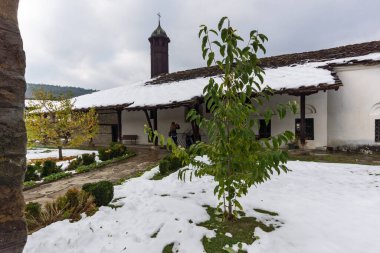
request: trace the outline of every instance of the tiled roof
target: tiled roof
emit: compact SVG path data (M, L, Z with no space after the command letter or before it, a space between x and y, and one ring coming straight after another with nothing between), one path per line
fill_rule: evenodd
M275 68L297 64L302 64L310 62L315 62L330 61L335 59L346 58L361 56L380 52L380 41L373 41L364 43L349 45L322 50L299 53L287 54L263 58L259 59L263 68ZM208 67L198 68L161 75L155 79L146 83L149 84L154 84L167 83L169 82L187 80L202 77L208 77L222 74L221 70L216 66Z

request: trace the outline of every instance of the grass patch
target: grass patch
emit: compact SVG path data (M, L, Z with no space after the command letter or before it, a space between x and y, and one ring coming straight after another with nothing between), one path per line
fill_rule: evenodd
M38 184L34 181L25 181L23 184L24 188L30 188Z
M275 229L272 225L268 226L253 217L242 217L238 219L231 221L223 221L223 213L214 208L207 206L207 211L210 216L210 220L196 225L202 226L210 230L215 230L216 236L212 238L203 237L202 241L204 248L207 253L223 253L228 252L224 249L227 244L231 247L236 244L245 243L249 245L253 243L257 238L254 234L255 230L258 226L261 229L266 232L270 232ZM240 253L247 252L240 249L236 252ZM226 233L232 235L232 237L226 236Z
M273 216L276 216L280 215L278 213L265 210L261 209L255 209L253 210L259 213L266 214Z
M127 197L119 197L114 199L110 202L112 203L115 203L120 200L125 198Z
M159 228L156 232L151 235L151 238L156 238L158 234L159 233L161 228Z
M305 152L307 153L299 152L301 153L295 152L289 152L289 160L294 160L315 162L336 163L348 163L352 164L375 165L380 165L380 154L378 153L369 154L367 155L359 153L339 152L330 153L324 152Z
M57 180L69 177L73 176L72 175L72 173L68 172L69 173L65 172L57 172L59 173L55 173L50 175L43 178L44 181L42 182L46 183L53 182L53 181L57 181Z
M117 209L123 207L123 204L113 204L111 203L107 205L109 207L116 210Z
M150 179L153 180L161 180L166 177L175 172L171 171L167 171L166 173L162 174L159 172L158 172Z
M172 243L167 245L166 245L163 250L162 253L172 253L173 251L174 243Z

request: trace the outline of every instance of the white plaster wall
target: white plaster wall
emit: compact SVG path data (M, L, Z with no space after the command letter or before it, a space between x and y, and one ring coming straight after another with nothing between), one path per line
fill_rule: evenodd
M144 125L148 123L147 122L145 115L143 111L123 111L122 116L122 135L138 135L137 144L149 144L148 139L145 133L144 132Z
M316 148L325 147L327 143L327 93L323 92L318 93L306 97L306 103L307 107L314 107L316 112L312 113L310 110L306 110L306 118L314 118L314 140L307 140L306 148ZM137 144L149 144L147 137L144 132L144 124L147 124L146 118L143 111L123 111L122 118L123 125L122 130L122 135L138 135ZM180 134L191 128L191 124L185 121L185 110L184 106L179 108L162 110L158 110L158 131L166 136L167 136L171 122L174 121L180 125L181 129L177 131ZM284 119L280 120L277 115L273 116L271 125L272 135L278 134L286 130L295 131L295 119L299 117L299 113L295 115L289 112ZM284 95L276 95L265 105L275 109L275 105L281 103L285 103L296 100L299 104L299 97ZM204 116L210 116L205 112L205 108L203 108ZM204 136L203 139L207 139Z
M145 115L143 111L123 111L122 118L122 135L138 135L137 144L150 144L146 135L144 132L144 125L148 124ZM186 122L185 121L185 110L184 106L179 108L160 110L156 113L158 114L158 131L166 137L168 136L168 134L171 122L173 121L180 124L180 129L176 131L180 134L191 128L191 124ZM153 127L153 120L151 120L152 124Z
M306 104L306 118L314 118L314 140L306 140L306 148L314 149L315 148L324 148L327 144L327 93L323 92L318 93L307 96L305 100ZM273 115L271 123L271 131L272 135L276 135L285 131L288 130L294 133L295 131L295 120L300 117L300 113L294 114L291 112L287 112L287 116L283 119L279 119L278 115ZM280 95L274 95L270 100L265 106L275 109L277 104L285 104L291 101L296 101L300 106L300 99L298 96ZM309 108L313 108L312 110Z
M380 103L380 65L375 66L349 66L336 68L337 74L344 84L337 92L333 91L328 91L328 145L333 147L345 145L379 145L380 143L376 143L374 137L375 127L375 119L380 119L380 111L374 109L375 104Z
M179 144L183 144L184 146L184 141L182 133L185 133L186 131L191 129L191 125L190 123L185 121L186 117L185 111L185 107L181 107L179 108L162 110L158 110L158 131L164 135L164 136L168 137L168 133L170 128L170 126L173 121L176 123L180 125L180 129L177 130L178 135L178 139L182 138L182 140L178 140Z

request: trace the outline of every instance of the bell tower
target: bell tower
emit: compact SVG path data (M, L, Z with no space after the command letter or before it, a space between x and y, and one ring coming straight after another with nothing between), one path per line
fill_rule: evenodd
M160 21L161 16L158 12L159 21L158 26L153 32L149 38L151 53L151 76L152 78L164 73L169 73L169 62L168 45L170 40L165 31L161 28Z

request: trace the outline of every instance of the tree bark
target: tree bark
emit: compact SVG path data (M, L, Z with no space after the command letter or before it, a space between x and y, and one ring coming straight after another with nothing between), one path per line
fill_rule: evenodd
M23 49L22 39L19 31L17 18L18 0L0 0L0 253L15 253L22 252L27 236L26 224L24 218L24 200L22 192L23 182L26 164L26 132L23 117L25 93L25 55Z

